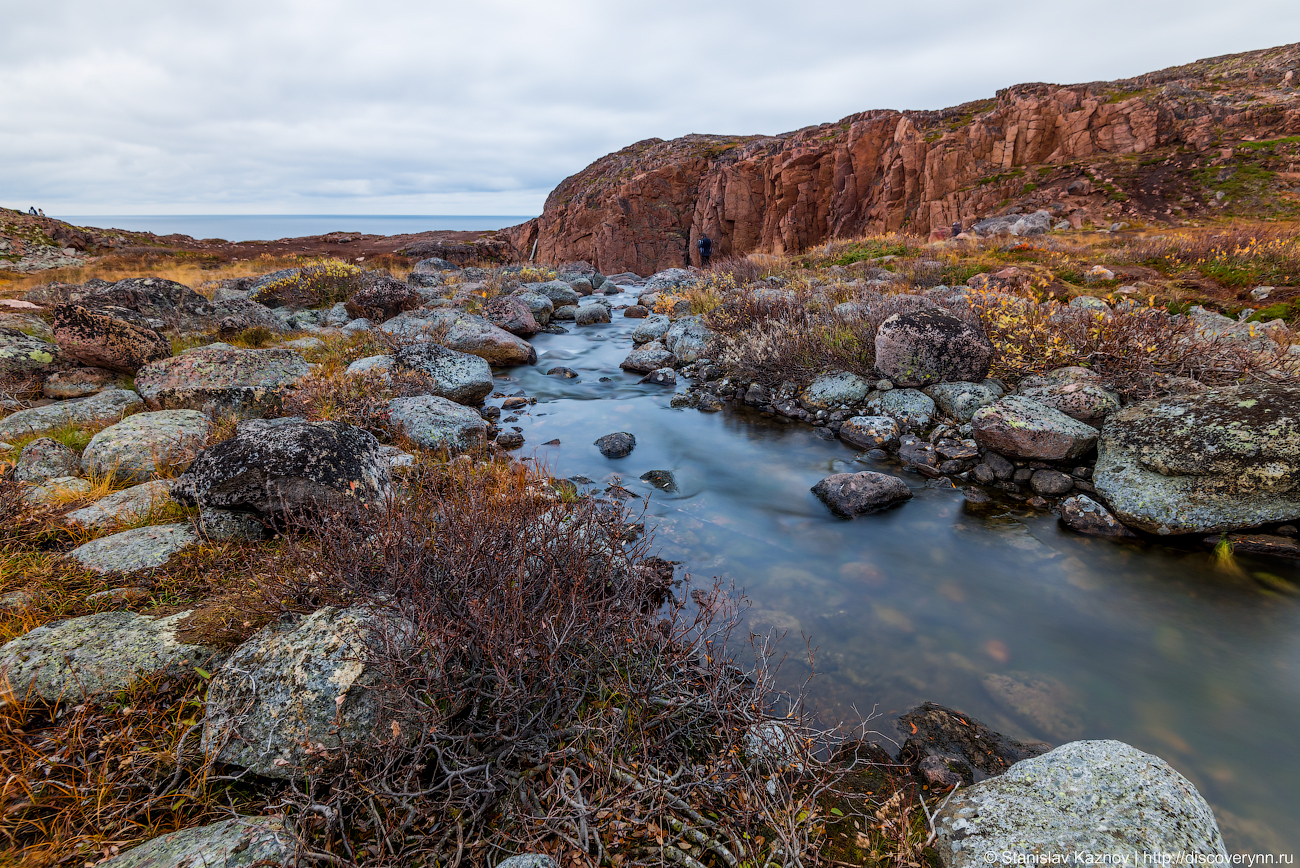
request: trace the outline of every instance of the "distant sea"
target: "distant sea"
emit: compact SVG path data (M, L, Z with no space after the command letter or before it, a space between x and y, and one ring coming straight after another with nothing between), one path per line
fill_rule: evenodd
M394 235L440 230L473 231L491 231L527 221L530 216L384 215L147 215L142 216L84 215L51 215L50 216L80 226L150 232L160 235L183 234L198 239L223 239L229 241L271 240L319 235L337 231L379 235Z

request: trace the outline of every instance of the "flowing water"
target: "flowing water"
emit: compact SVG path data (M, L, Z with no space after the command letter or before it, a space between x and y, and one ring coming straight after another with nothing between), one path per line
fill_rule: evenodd
M1055 518L1010 502L973 508L946 482L908 473L892 462L873 462L842 442L820 440L809 428L731 406L716 414L669 408L672 387L641 385L617 366L631 348L629 333L638 324L615 311L612 324L569 328L569 335L536 335L537 366L508 370L497 386L508 395L520 389L538 401L518 418L530 451L557 476L583 475L602 485L614 480L649 499L646 518L662 556L680 561L697 581L714 576L736 582L751 602L746 623L753 632L784 631L786 687L807 674L804 636L817 650L811 701L823 721L878 711L883 732L893 717L928 699L960 710L1013 737L1058 743L1083 738L1115 738L1162 757L1191 780L1214 807L1231 851L1296 853L1300 841L1300 599L1285 592L1300 585L1300 568L1290 562L1244 558L1220 565L1204 549L1091 539L1060 528ZM913 499L889 511L848 521L835 518L808 489L828 474L867 469L896 473L913 489ZM604 459L592 441L615 430L633 433L638 445L625 459ZM672 471L677 491L666 492L638 479L651 469ZM580 374L573 381L543 374L558 365Z

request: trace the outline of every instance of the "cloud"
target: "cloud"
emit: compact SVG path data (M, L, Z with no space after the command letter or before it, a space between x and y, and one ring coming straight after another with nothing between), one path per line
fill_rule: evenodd
M1300 24L1300 10L1292 0L1244 0L1238 3L1097 0L1085 8L933 1L927 4L843 2L633 2L485 0L474 2L231 0L218 4L49 0L8 12L0 45L0 196L8 206L40 205L52 213L449 213L535 213L554 184L611 150L647 137L669 138L691 132L778 133L873 108L938 108L986 96L1017 81L1084 81L1123 77L1208 56L1267 47Z

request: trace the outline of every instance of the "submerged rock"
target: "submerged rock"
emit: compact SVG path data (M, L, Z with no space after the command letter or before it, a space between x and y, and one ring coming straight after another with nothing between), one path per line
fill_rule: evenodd
M819 481L811 490L836 514L849 518L878 511L912 498L912 493L901 479L890 475L869 471L855 473L836 474Z
M1077 495L1062 502L1060 518L1065 525L1078 532L1089 535L1122 538L1131 538L1135 535L1102 506L1085 495Z
M636 446L636 437L628 432L615 432L600 438L594 443L599 449L602 455L608 458L621 458L630 454Z

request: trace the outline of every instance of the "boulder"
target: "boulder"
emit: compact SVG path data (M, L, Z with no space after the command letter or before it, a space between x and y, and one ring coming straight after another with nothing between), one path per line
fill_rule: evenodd
M61 476L51 478L25 492L22 498L23 502L30 506L49 506L75 499L89 493L93 487L90 481L76 477Z
M993 403L1004 395L1002 389L991 383L978 383L956 382L928 386L921 391L934 401L937 408L943 415L960 423L967 423L978 409Z
M390 467L377 440L370 433L339 422L311 422L296 417L270 420L250 420L239 423L235 436L203 451L172 486L172 497L185 504L251 510L265 514L303 509L318 505L337 506L357 501L368 502L383 501L391 491Z
M392 319L380 326L379 330L396 337L417 340L423 337L437 336L441 332L441 343L451 349L477 356L496 366L510 366L536 362L536 352L528 342L493 325L481 317L450 309L423 310L416 312L408 312Z
M491 324L512 334L523 337L529 337L540 331L541 326L528 302L518 296L498 296L488 301L483 308L483 316ZM543 296L534 296L546 302L545 308L539 306L539 310L551 311L550 301Z
M900 432L899 424L892 418L887 416L854 416L842 423L839 435L845 442L862 449L886 449L898 447Z
M398 350L393 357L396 368L418 372L430 380L430 394L466 405L480 404L492 392L493 382L491 367L487 361L477 356L455 351L430 342L424 342L408 345Z
M445 272L456 272L460 270L460 267L443 258L437 257L430 257L419 260L413 267L413 273L433 274L437 274Z
M604 305L594 303L578 307L574 320L578 326L607 323L611 322L610 310Z
M254 514L242 511L218 509L209 507L202 507L196 522L196 528L203 537L209 541L228 540L262 540L267 536L268 528Z
M993 353L992 345L984 334L971 324L935 309L923 309L894 315L882 322L875 337L876 365L881 374L900 386L917 387L946 382L978 382L987 377Z
M56 372L47 378L42 387L42 393L45 397L57 400L81 398L96 394L112 386L117 380L119 375L112 371L100 368L79 368L69 371Z
M544 283L523 285L526 290L540 294L548 298L555 308L563 306L578 306L580 295L568 284L558 279Z
M1028 215L1010 215L988 218L978 221L966 231L975 236L989 236L1006 235L1030 237L1045 234L1052 226L1052 217L1050 211L1040 210Z
M388 375L394 368L396 364L395 358L390 355L379 355L361 358L349 364L344 373L349 376L356 376L373 373L382 376L384 383L389 381Z
M641 384L647 384L671 386L675 386L677 381L676 373L674 369L666 367L651 372L643 377L638 382Z
M652 341L635 348L619 365L623 370L641 373L647 373L663 367L672 367L677 361L676 356L658 341Z
M53 327L56 341L65 355L87 365L132 374L149 362L170 357L172 353L170 341L155 331L76 305L57 306L53 311Z
M564 275L560 278L568 283L573 290L583 297L592 295L595 289L590 279L585 276L576 276Z
M919 772L933 784L969 784L986 777L1002 774L1017 762L1045 753L1051 747L1041 742L1019 742L994 731L974 717L928 701L900 716L896 729L906 737L898 760Z
M140 370L135 379L136 386L150 409L189 409L201 411L210 417L229 414L245 417L261 415L278 407L284 392L310 373L311 368L301 355L288 349L202 349L153 363Z
M1176 395L1134 404L1109 416L1102 431L1093 483L1118 518L1126 524L1156 534L1202 533L1228 531L1300 518L1300 386L1276 384L1227 387L1201 393Z
M12 375L33 372L48 371L51 366L63 360L62 352L56 344L10 329L0 329L0 375Z
M282 820L271 817L251 817L239 816L207 825L185 829L152 839L97 865L101 868L201 868L205 866L220 866L224 868L251 868L255 866L290 865L297 851L296 839L286 831Z
M85 569L99 574L135 572L157 568L168 562L172 556L199 541L188 524L177 523L142 527L124 531L88 542L71 550L67 555Z
M544 326L549 323L555 306L549 297L541 293L526 291L518 291L512 297L526 305L539 326ZM499 323L494 323L501 327L506 328ZM513 331L511 328L506 331Z
M672 324L668 317L660 314L651 314L633 330L631 336L634 344L642 344L661 340L666 334Z
M37 434L67 426L83 426L117 422L129 412L144 405L137 392L120 389L110 389L83 399L64 401L49 405L18 411L0 421L0 441L11 442L32 434Z
M171 503L170 480L154 480L112 493L83 508L68 513L65 517L66 523L86 530L100 530L147 520L151 514Z
M851 373L841 371L820 375L803 391L800 401L808 411L831 410L839 406L852 406L861 403L871 391L873 387L872 381Z
M972 868L988 864L987 854L1007 853L1030 858L1066 854L1187 854L1226 859L1226 850L1213 813L1194 786L1163 760L1118 741L1074 741L1042 755L1018 762L1003 774L956 792L935 818L936 850L947 868Z
M1085 495L1077 495L1060 502L1060 521L1074 531L1088 535L1119 538L1132 538L1136 536L1102 506Z
M368 285L352 294L343 305L347 316L353 319L364 318L376 323L384 322L402 312L419 308L423 303L423 297L415 290L401 281L388 277L379 276L371 281Z
M1107 416L1121 408L1121 403L1118 395L1108 390L1098 382L1074 381L1019 388L1014 394L1033 400L1057 410L1088 425L1099 426Z
M400 435L423 447L433 449L447 449L452 452L465 451L486 441L487 424L476 411L444 398L432 395L421 396L397 398L389 401L383 413L384 420L389 430L395 435Z
M639 304L635 304L625 308L622 315L626 318L643 319L649 316L649 309L644 306Z
M63 700L74 702L121 692L148 675L189 676L196 667L210 667L224 655L214 649L181 641L176 634L190 613L186 611L159 619L125 611L101 613L54 622L36 628L0 647L0 684L5 684L9 699L29 696L48 702Z
M1036 469L1030 479L1030 486L1036 494L1044 496L1060 496L1068 493L1073 489L1074 481L1071 476L1051 469Z
M654 274L646 280L645 287L647 291L654 291L679 288L693 285L701 279L701 273L682 268L668 268Z
M702 358L708 357L711 346L715 338L714 332L705 325L699 316L683 316L671 325L664 334L662 341L668 350L676 356L678 364L690 364Z
M973 437L981 445L1002 454L1023 458L1055 461L1079 457L1089 452L1097 442L1097 430L1055 409L1025 397L1009 396L978 410L971 419Z
M571 321L576 321L576 319L579 308L574 305L563 305L555 308L552 315L552 322Z
M890 475L868 471L855 473L836 474L822 479L811 489L833 512L842 517L851 518L858 515L876 512L911 498L912 493L901 479Z
M935 412L935 404L926 394L914 389L893 389L888 391L872 393L867 402L867 409L874 415L887 416L896 420L904 428L923 429L929 425Z
M39 438L32 441L22 449L11 476L17 481L38 484L57 477L67 477L75 475L80 467L80 459L76 452L63 444L48 438Z
M286 619L265 628L241 645L214 673L207 695L201 750L218 761L242 767L262 776L285 779L302 778L305 765L316 762L306 751L318 744L330 750L372 739L379 730L381 707L375 688L379 673L366 659L383 642L389 647L399 647L414 634L412 626L393 616L382 615L366 607L324 607L310 615Z
M166 410L135 414L99 432L91 439L82 456L82 468L88 475L99 476L115 475L120 480L141 482L188 465L204 446L212 428L211 421L203 414L194 410Z
M627 432L616 432L601 437L594 443L604 457L614 459L625 457L631 453L637 444L635 436Z

